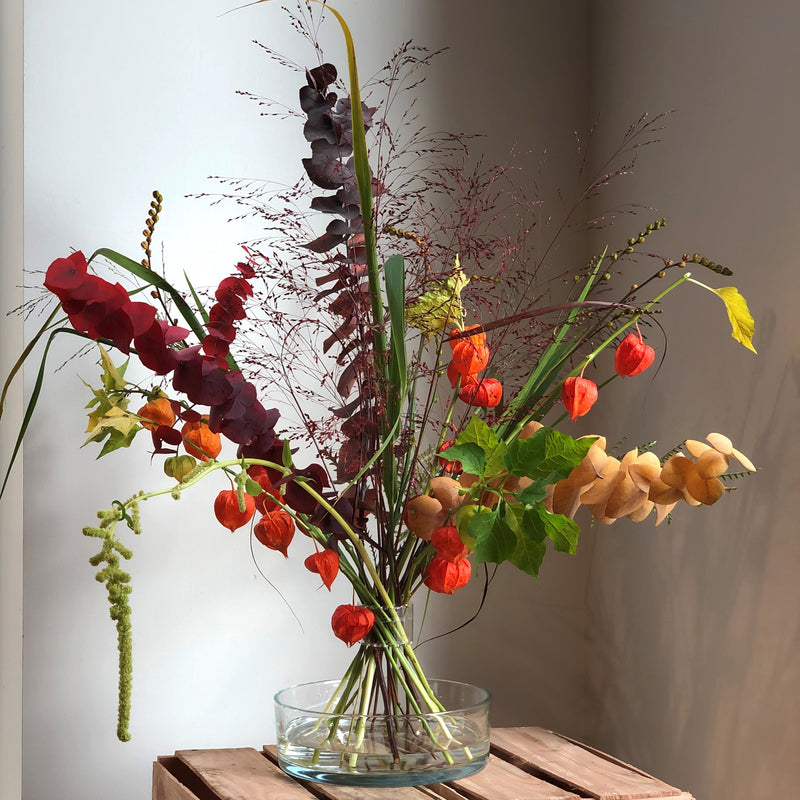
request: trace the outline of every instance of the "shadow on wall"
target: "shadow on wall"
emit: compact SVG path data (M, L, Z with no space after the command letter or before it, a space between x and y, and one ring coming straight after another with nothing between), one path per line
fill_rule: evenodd
M703 797L755 797L763 786L782 788L790 795L799 777L795 755L800 747L800 618L785 612L800 553L797 531L781 504L764 500L766 492L777 498L792 496L792 476L781 466L793 457L787 452L786 397L797 396L800 379L800 357L792 357L768 408L763 407L764 388L777 365L770 355L777 335L775 315L770 312L759 321L759 344L761 352L752 380L742 387L746 419L757 420L757 463L763 470L740 484L739 491L711 511L685 508L672 528L644 532L630 525L597 542L589 618L591 666L589 707L597 709L597 727L590 735L604 747Z
M575 178L574 132L588 129L588 2L497 2L490 4L470 0L459 4L457 15L450 4L435 4L439 17L431 20L433 38L452 47L433 66L429 88L439 89L438 104L430 109L432 127L487 135L475 145L488 162L504 162L512 151L532 151L532 170L547 151L548 173L560 180ZM590 552L586 544L577 558L549 553L540 583L507 564L501 567L489 589L487 602L479 618L458 632L423 647L420 654L432 673L485 685L493 694L493 725L542 724L579 738L584 735L586 717L583 672L586 645L584 596ZM482 573L476 569L471 584L452 597L434 596L431 600L431 634L448 630L468 620L480 604ZM564 236L559 256L568 263L582 263L586 255ZM536 186L542 192L571 188L562 186ZM531 187L542 175L527 175Z

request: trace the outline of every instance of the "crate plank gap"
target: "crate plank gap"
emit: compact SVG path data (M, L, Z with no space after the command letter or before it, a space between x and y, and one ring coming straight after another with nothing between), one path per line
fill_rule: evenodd
M172 756L159 756L153 767L153 800L355 800L524 800L579 800L584 797L599 800L694 800L690 794L675 788L613 757L553 732L536 727L494 728L491 739L491 753L487 767L473 776L449 783L418 787L376 789L348 787L298 781L284 774L277 766L277 751L274 745L265 746L261 752L251 748L196 750L179 750Z

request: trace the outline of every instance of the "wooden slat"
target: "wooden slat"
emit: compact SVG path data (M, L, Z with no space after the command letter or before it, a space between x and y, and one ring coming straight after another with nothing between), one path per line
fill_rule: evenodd
M354 787L314 783L314 794L332 800L374 800L379 793L380 800L426 800L431 796L424 792L421 787L388 787L377 789L373 787ZM276 766L278 762L277 745L266 745L263 749L264 753ZM311 800L310 793L307 800Z
M281 771L253 748L176 751L176 756L184 763L190 767L219 800L310 800L309 792L300 784Z
M157 761L153 763L153 777L152 800L197 800L197 796L185 786L160 762Z
M669 798L677 800L685 793L639 771L590 751L552 732L537 728L508 728L492 730L492 750L520 766L535 769L597 800L654 800L658 798Z
M464 796L477 800L580 800L577 795L531 775L491 754L486 768L472 776L435 787L437 793L445 800L459 800Z

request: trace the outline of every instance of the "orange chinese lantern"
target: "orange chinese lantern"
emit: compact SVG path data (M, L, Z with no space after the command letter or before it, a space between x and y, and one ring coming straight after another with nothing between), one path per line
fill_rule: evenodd
M333 613L331 621L333 631L337 638L346 643L348 647L364 638L370 631L374 624L374 613L369 609L355 605L340 605Z
M142 426L148 430L155 431L158 427L163 426L172 427L176 420L176 416L172 408L170 400L165 397L159 397L148 402L138 410L137 415L143 418L141 422Z
M561 399L572 420L586 414L597 400L598 394L598 389L595 383L581 376L577 377L570 377L565 380L562 389Z
M632 377L639 374L645 370L654 362L655 352L653 348L644 343L640 331L638 334L630 333L620 342L615 353L615 371L621 376Z
M211 431L208 426L206 417L199 421L185 423L182 428L182 434L184 442L184 447L188 453L203 461L207 461L211 458L215 458L221 451L222 447L220 435Z
M501 402L502 396L502 385L498 380L491 378L485 378L463 385L459 393L459 398L469 405L478 407L489 408L496 407Z
M451 365L454 371L462 375L475 375L487 366L491 354L486 344L486 338L483 332L466 337L460 337L449 341L453 355ZM465 329L465 331L480 327L476 324ZM455 328L450 335L460 333Z
M248 523L255 513L255 503L254 498L247 494L243 494L245 507L244 511L240 510L237 491L230 489L220 491L214 503L214 513L220 523L232 532Z
M438 554L433 559L428 566L427 572L423 584L433 591L440 593L452 594L456 590L464 586L469 581L471 574L471 564L466 558L455 563L448 561Z
M309 571L319 574L324 585L330 590L332 584L338 574L339 568L339 555L334 551L329 549L325 549L309 556L304 560L304 565Z
M288 558L288 547L293 538L295 529L294 522L291 516L282 508L276 508L275 510L265 513L254 527L254 533L258 541L268 548L278 551Z
M457 527L453 526L442 526L433 531L430 541L438 556L451 563L456 563L462 560L469 554L469 550L462 541Z

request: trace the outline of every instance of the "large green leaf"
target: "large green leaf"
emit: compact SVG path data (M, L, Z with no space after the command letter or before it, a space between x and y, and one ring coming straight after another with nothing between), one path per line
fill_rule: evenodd
M386 423L383 434L383 443L387 448L396 438L403 407L408 388L405 334L405 284L404 261L402 255L396 254L387 259L384 265L384 275L390 319L389 357L387 367L388 384L387 389ZM390 506L394 507L395 503L394 491L397 487L396 472L398 467L394 458L386 458L384 462L385 485L388 490Z
M457 435L454 445L447 450L447 459L461 461L465 471L489 479L501 474L504 470L503 460L506 452L506 444L499 441L495 432L486 422L477 416L473 416L464 429ZM477 453L477 448L484 453L484 460L481 466L474 465L472 457ZM461 458L466 452L468 458L475 469L468 467L466 462Z
M511 557L517 546L517 536L514 530L508 525L499 509L495 509L489 512L479 513L470 518L467 527L468 534L476 540L474 549L476 563L501 563Z
M72 329L64 328L57 328L52 330L45 346L33 389L24 413L23 418L0 491L0 499L6 487L12 469L33 415L43 385L48 352L56 334L63 332L88 338ZM25 355L31 352L27 347ZM44 327L37 337L45 331Z
M531 437L525 440L515 439L508 447L504 460L504 465L512 474L520 477L524 476L534 480L545 479L550 483L566 478L574 467L580 463L597 437L587 437L577 440L554 429L545 427L540 429Z
M554 548L558 551L575 555L580 529L577 523L562 515L548 512L541 502L532 506L526 507L522 517L522 527L530 532L534 539L539 540L546 536L553 542Z

